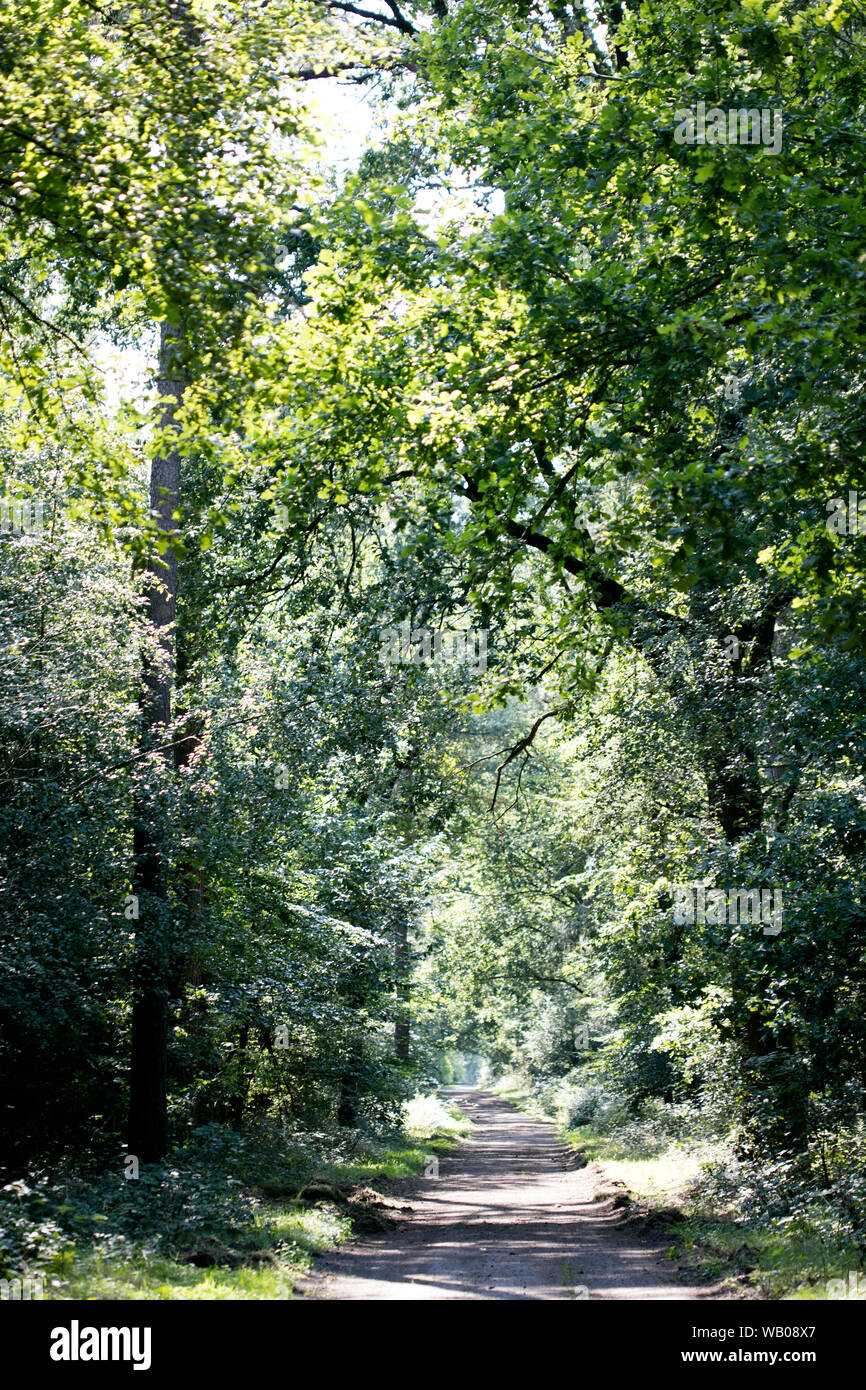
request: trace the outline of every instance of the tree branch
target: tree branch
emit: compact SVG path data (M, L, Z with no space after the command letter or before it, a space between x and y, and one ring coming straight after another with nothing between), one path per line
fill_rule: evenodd
M415 28L400 12L396 5L391 5L390 0L386 0L392 12L392 17L363 9L344 0L326 0L326 8L356 15L363 18L384 24L410 36L414 36L416 32Z

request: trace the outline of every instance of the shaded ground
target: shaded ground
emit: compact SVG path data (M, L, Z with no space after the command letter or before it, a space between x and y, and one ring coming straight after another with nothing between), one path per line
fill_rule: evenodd
M477 1127L454 1154L440 1161L438 1177L415 1181L400 1188L403 1218L393 1230L363 1238L322 1259L303 1288L304 1295L345 1300L436 1299L627 1299L678 1300L724 1297L722 1289L676 1282L674 1269L661 1253L670 1240L629 1218L627 1196L610 1183L599 1166L565 1167L575 1156L562 1146L549 1126L529 1118L498 1097L480 1091L463 1091L453 1097Z

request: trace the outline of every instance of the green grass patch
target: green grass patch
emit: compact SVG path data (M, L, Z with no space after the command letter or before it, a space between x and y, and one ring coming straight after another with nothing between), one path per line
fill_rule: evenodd
M256 1300L291 1299L298 1280L309 1270L314 1255L335 1247L351 1235L350 1220L334 1211L317 1208L291 1210L263 1204L258 1222L245 1233L250 1249L268 1257L264 1262L230 1268L216 1266L198 1267L146 1248L131 1246L115 1255L103 1255L95 1250L74 1250L56 1259L46 1281L45 1296L62 1300Z
M831 1245L815 1226L807 1222L794 1229L789 1226L783 1232L755 1223L744 1223L699 1209L684 1222L676 1227L670 1252L672 1258L681 1258L702 1271L708 1278L731 1278L742 1287L750 1288L757 1297L791 1301L822 1301L844 1297L849 1286L857 1283L857 1276L863 1265L862 1255L843 1239ZM866 1278L861 1272L859 1280L860 1297L866 1296Z

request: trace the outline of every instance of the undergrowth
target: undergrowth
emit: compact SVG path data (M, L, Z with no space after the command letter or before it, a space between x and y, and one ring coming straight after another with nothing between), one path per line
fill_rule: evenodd
M270 1121L238 1133L213 1125L198 1130L162 1164L143 1166L138 1176L127 1178L120 1158L116 1171L88 1172L79 1168L31 1175L7 1183L0 1192L0 1275L14 1291L16 1280L40 1281L44 1297L55 1299L289 1299L317 1253L337 1246L352 1235L352 1219L345 1206L304 1200L304 1189L315 1183L348 1188L364 1184L381 1184L422 1173L431 1155L447 1153L470 1124L434 1096L419 1096L405 1106L403 1129L377 1134L308 1132Z

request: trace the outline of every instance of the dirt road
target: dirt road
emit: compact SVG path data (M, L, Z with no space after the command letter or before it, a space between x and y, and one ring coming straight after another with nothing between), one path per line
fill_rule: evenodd
M663 1236L649 1235L627 1217L624 1194L613 1187L596 1165L566 1169L567 1154L549 1126L524 1116L498 1097L471 1090L453 1097L477 1126L453 1155L441 1160L438 1178L420 1179L403 1188L398 1200L409 1207L394 1230L360 1239L321 1260L303 1290L307 1296L349 1300L456 1299L597 1299L680 1300L723 1296L719 1290L676 1282L673 1265L662 1258Z

